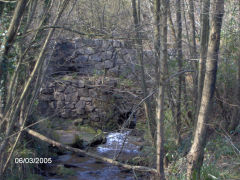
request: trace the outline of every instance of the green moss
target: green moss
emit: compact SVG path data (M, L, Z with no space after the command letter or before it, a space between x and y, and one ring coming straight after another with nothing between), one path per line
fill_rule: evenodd
M82 136L80 135L76 135L75 138L74 142L75 142L73 146L77 148L80 148L81 149L85 147L86 145L83 140Z
M139 156L135 156L137 157L134 157L128 160L128 163L134 165L144 166L148 166L149 165L149 161L153 160L151 159L153 158L150 159L144 156L145 157Z
M65 168L64 166L59 166L57 169L57 174L63 176L71 176L75 174L75 171L74 170L69 168Z
M54 131L52 131L51 135L53 139L56 139L54 140L59 141L59 137L60 138L58 133Z
M83 125L79 125L78 128L79 131L83 131L89 133L94 134L98 133L96 132L98 131L89 126L85 125L81 126Z
M114 130L118 128L118 124L115 122L111 120L110 121L109 120L105 126L104 125L105 130L108 130L106 131L110 130Z

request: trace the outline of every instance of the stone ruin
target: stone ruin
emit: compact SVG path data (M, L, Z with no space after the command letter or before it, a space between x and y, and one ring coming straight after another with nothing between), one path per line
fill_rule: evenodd
M136 101L137 96L135 96L128 92L124 92L124 87L121 86L120 80L127 79L136 82L137 67L136 56L136 50L129 45L117 40L84 39L69 40L62 40L58 42L47 70L45 82L40 91L38 108L41 115L50 115L55 114L58 118L75 119L80 119L81 124L87 124L101 128L105 127L112 128L122 124L128 117ZM141 96L141 92L137 86L133 90L133 94ZM150 52L146 52L144 57L146 61L153 56Z

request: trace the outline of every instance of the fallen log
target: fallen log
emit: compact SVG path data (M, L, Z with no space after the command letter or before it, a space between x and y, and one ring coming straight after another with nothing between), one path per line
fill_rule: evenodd
M81 154L86 155L93 158L100 160L104 162L106 162L116 166L119 166L124 168L133 170L137 171L141 171L153 173L157 173L156 169L143 166L135 166L127 164L122 163L109 158L103 157L99 155L93 153L87 152L83 150L76 148L71 147L67 145L62 144L47 137L33 130L29 129L25 129L26 132L31 135L41 140L50 144L55 147L55 146L61 149L64 149L72 152Z

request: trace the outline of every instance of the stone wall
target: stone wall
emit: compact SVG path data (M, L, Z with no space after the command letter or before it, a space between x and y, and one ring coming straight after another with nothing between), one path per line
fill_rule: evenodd
M59 117L69 119L80 119L81 123L101 127L106 126L110 128L122 123L127 119L137 98L126 92L119 82L123 79L130 79L134 82L137 82L134 75L137 71L136 64L136 50L122 41L108 40L74 39L76 40L62 40L57 45L46 74L46 80L40 92L38 107L41 115L49 115L54 114ZM145 60L152 55L149 52L145 54ZM138 89L136 85L134 91ZM142 92L138 91L135 94Z
M76 39L74 40L63 40L58 43L52 59L49 66L48 73L50 75L54 75L65 74L75 72L81 75L96 75L103 74L116 77L120 76L127 77L131 75L136 72L136 49L132 48L131 43L127 43L122 41L116 40L87 39ZM149 63L149 59L153 59L151 51L145 51L144 54L144 59Z
M98 81L91 81L86 77L78 77L78 79L73 79L72 76L66 75L60 77L62 78L47 83L41 88L39 100L39 112L43 115L53 115L55 112L55 116L57 117L69 119L78 119L80 123L92 125L92 126L101 128L105 127L110 129L115 128L123 123L128 117L134 105L134 97L116 87L118 86L117 80L107 80L103 83Z

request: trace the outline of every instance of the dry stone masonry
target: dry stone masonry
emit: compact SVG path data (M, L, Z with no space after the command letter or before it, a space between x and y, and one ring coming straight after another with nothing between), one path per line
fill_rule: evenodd
M106 126L110 128L122 123L126 120L132 109L136 97L130 95L121 90L119 79L128 79L136 82L135 75L137 71L136 60L136 50L122 41L111 40L89 39L76 39L74 40L61 40L56 46L55 51L49 65L46 75L46 80L40 92L38 107L41 115L45 115L54 114L60 118L73 119L80 119L82 124L88 124L99 127ZM145 56L146 60L152 56L148 51Z

